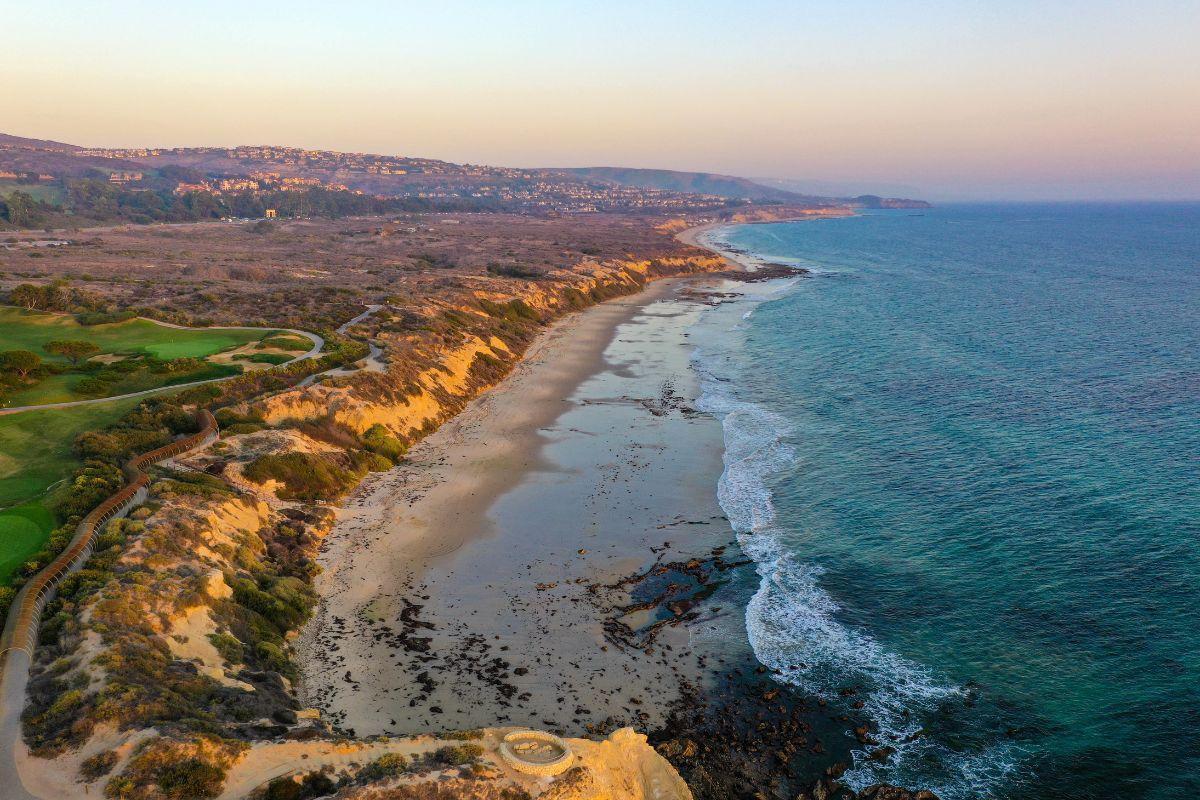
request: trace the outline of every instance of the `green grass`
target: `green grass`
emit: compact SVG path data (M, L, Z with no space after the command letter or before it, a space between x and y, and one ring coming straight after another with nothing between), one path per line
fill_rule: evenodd
M139 403L137 398L74 408L24 412L0 416L0 508L0 585L5 585L16 568L39 549L57 523L47 506L45 494L50 487L68 477L79 464L72 447L75 437L80 433L106 426L116 421Z
M40 501L33 501L0 511L0 585L6 585L14 572L31 556L39 550L57 524L53 513Z
M62 188L54 185L22 184L10 180L0 181L0 197L16 191L26 192L36 200L44 201L52 204L61 206L65 198L65 193Z
M237 360L244 360L251 363L264 363L274 365L279 365L292 360L293 356L287 354L277 353L257 353L248 355L243 359Z
M285 333L277 336L271 336L266 338L260 343L259 348L273 347L284 350L303 353L311 349L313 343L307 338Z
M110 402L64 409L36 410L0 416L0 508L29 500L41 494L51 485L69 476L78 463L72 448L73 441L78 434L110 425L138 404L138 397Z
M240 369L234 365L202 363L197 369L183 372L159 373L144 369L122 375L120 380L108 382L106 391L99 395L88 395L77 391L76 387L83 381L93 376L86 373L67 373L49 376L36 384L9 394L4 405L11 407L45 404L123 395L162 387L240 374Z
M94 326L81 326L72 316L28 311L10 307L0 307L0 351L18 349L32 350L50 361L66 362L63 358L45 353L42 348L45 343L57 339L85 340L100 346L102 354L143 354L166 360L183 357L202 358L280 333L272 330L220 330L167 328L146 320L137 319Z
M100 354L119 355L129 358L144 356L167 360L187 357L202 359L223 351L271 338L279 338L277 330L174 329L137 319L91 326L82 326L70 315L31 312L11 307L0 307L0 350L29 350L39 354L48 363L66 365L67 359L46 352L43 345L53 340L84 340L99 346ZM240 370L228 364L207 363L192 370L170 373L144 369L123 374L118 380L108 381L103 391L79 392L80 383L95 376L76 372L47 376L29 386L12 388L2 402L7 407L37 405L116 396L190 382L234 375Z

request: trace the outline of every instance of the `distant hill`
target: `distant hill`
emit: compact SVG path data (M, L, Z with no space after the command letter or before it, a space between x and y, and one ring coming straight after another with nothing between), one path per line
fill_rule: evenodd
M0 133L0 147L9 146L24 149L30 149L63 152L70 152L82 149L78 146L47 140L43 140L20 137L8 134Z
M240 145L231 147L139 148L85 147L0 133L0 175L6 191L34 191L45 206L37 212L48 219L59 213L81 219L147 221L260 216L269 208L285 216L337 215L398 210L503 210L542 214L583 213L721 213L751 205L774 209L849 207L876 208L924 207L925 203L868 195L841 198L807 194L734 176L709 173L613 167L534 169L455 163L417 157L319 150L277 145Z
M748 199L756 202L813 205L841 205L848 204L865 208L925 208L930 206L925 201L894 197L884 197L874 194L817 194L795 191L784 181L774 181L780 185L770 186L756 180L719 174L665 170L607 167L571 168L546 171L575 176L580 180L610 183L621 186L713 195L735 199Z
M129 160L91 157L80 154L85 148L75 145L48 140L33 139L0 133L0 171L10 171L21 173L49 174L54 176L81 177L91 170L110 171L135 170L141 166Z
M921 197L921 191L918 187L904 184L895 184L877 181L829 181L825 180L760 177L750 177L749 179L762 185L806 195L849 198L862 195L876 195L900 198Z
M714 195L730 198L787 203L818 203L829 199L811 195L806 195L784 189L766 186L744 178L719 174L665 170L610 167L591 167L547 170L572 175L584 180L614 183L621 186Z

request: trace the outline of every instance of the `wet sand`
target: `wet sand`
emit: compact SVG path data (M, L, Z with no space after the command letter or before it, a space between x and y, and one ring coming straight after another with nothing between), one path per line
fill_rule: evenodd
M723 646L690 647L697 633L744 653L739 609L698 615L681 625L665 624L651 645L634 649L613 636L615 618L635 629L653 620L655 610L625 614L614 607L633 602L624 588L606 586L661 562L701 560L733 537L713 492L721 470L722 432L714 419L690 409L698 387L690 369L687 330L705 308L686 291L694 279L654 283L643 294L602 304L557 324L539 339L513 374L412 450L407 465L369 479L345 506L320 558L327 571L317 580L323 603L300 641L304 699L342 728L360 734L401 734L502 724L530 725L576 735L629 723L643 731L661 725L683 679L703 686Z

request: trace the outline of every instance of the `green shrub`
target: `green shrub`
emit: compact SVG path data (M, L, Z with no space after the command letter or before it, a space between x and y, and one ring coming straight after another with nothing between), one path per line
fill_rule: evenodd
M284 334L265 338L257 347L261 349L272 347L284 350L305 352L312 348L312 342L306 338L293 335Z
M118 761L118 754L113 750L106 750L89 757L82 762L79 769L80 776L87 782L93 782L106 775L111 771Z
M158 787L165 797L174 799L187 800L194 798L213 798L219 796L225 777L225 771L215 765L196 758L186 758L177 762L164 764L159 770L157 776Z
M244 658L244 654L242 645L240 641L234 637L223 633L216 633L208 635L209 640L224 660L230 664L238 664L243 662Z
M390 430L383 425L377 423L369 428L362 436L363 446L370 452L382 456L393 463L400 463L407 451L407 446L398 438L392 434Z
M245 422L240 422L229 425L222 426L221 433L230 436L254 433L265 429L268 427L265 423Z
M281 499L291 499L312 502L324 500L329 501L338 499L353 487L361 476L322 457L314 454L293 452L284 454L271 454L258 457L244 468L243 475L250 480L260 484L270 480L277 480L284 485L277 493Z
M310 772L299 782L293 777L282 777L271 782L263 794L261 800L309 800L316 798L325 797L333 793L337 787L333 780L321 772Z
M505 304L501 304L485 299L481 299L478 304L489 316L511 321L524 321L538 323L542 321L541 315L522 300L514 299Z
M303 793L301 785L291 777L281 777L270 782L262 795L262 800L301 800Z
M460 766L477 761L482 755L484 751L479 744L469 744L452 745L440 748L433 754L434 760L439 763L451 766Z
M256 647L256 655L263 668L286 675L292 674L294 670L290 660L281 647L269 642L259 642Z
M464 741L477 740L483 738L483 732L479 729L465 729L467 730L451 731L440 734L438 738L452 740Z
M246 360L252 363L265 363L275 365L282 364L292 360L292 356L284 354L272 353L255 353L247 357Z
M0 586L0 619L4 619L8 610L11 605L17 590L9 586Z
M408 760L400 753L386 753L370 763L360 771L359 777L368 781L380 780L400 776L408 769Z
M525 279L534 279L543 277L543 273L538 270L525 267L515 263L511 264L492 262L487 265L487 272L493 275Z
M75 390L79 394L91 397L97 397L105 395L110 391L111 383L98 376L81 379L76 385Z

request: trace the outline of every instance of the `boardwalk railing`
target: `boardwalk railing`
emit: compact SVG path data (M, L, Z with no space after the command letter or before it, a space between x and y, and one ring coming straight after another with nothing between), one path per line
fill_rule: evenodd
M149 478L143 467L181 454L215 440L217 436L217 422L208 410L200 410L196 416L202 430L197 433L132 458L124 466L125 485L90 512L78 525L74 536L66 549L22 587L14 598L0 641L0 671L9 651L23 651L31 658L37 642L42 613L62 579L81 568L91 555L97 537L107 521L126 512L129 508L145 499Z

